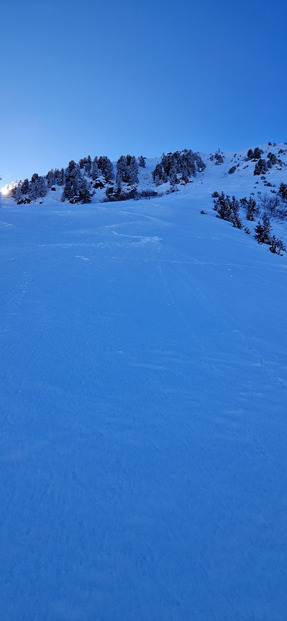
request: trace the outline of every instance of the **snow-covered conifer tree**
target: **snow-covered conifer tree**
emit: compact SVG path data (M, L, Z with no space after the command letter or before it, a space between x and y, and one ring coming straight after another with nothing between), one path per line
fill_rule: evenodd
M31 200L35 200L40 197L44 197L47 193L46 184L44 177L40 176L36 173L32 176L30 183L29 192L29 197Z
M85 177L82 177L79 183L78 200L82 203L89 203L91 202L91 198L90 193L87 182Z
M93 180L96 181L98 178L100 174L99 168L98 165L98 158L96 157L94 157L92 164L91 171L91 175Z
M86 159L85 157L85 163L84 167L85 173L89 176L90 176L91 172L92 163L90 155L88 155Z
M141 156L138 158L139 166L145 168L146 164L145 163L145 157L143 156Z
M69 200L70 202L78 196L78 192L79 184L81 177L79 165L74 162L74 160L71 160L65 172L65 184L61 199L62 201Z
M121 182L127 183L131 185L136 185L138 182L138 165L135 156L128 155L124 156L122 155L119 159L117 163L117 185Z
M19 187L20 187L22 195L28 195L30 187L30 184L28 179L26 177L24 180Z
M105 181L110 182L113 178L113 168L112 163L108 157L106 156L100 156L98 160L98 168L100 169Z
M47 182L48 188L51 188L56 182L55 170L51 169L47 174L46 176L46 180Z
M261 223L260 220L255 228L255 234L254 236L257 241L260 244L264 244L262 243L268 244L270 243L270 239L271 229L270 220L266 213L264 213L262 218L262 222Z

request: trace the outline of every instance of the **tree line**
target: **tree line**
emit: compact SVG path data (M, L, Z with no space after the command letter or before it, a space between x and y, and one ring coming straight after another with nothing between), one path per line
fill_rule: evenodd
M138 195L137 190L139 179L139 167L145 168L146 164L144 156L137 157L129 155L121 155L116 164L115 171L111 160L106 156L94 157L94 159L89 155L76 162L72 159L66 168L49 170L45 176L40 176L36 173L29 179L20 182L11 190L11 194L19 204L31 202L42 198L50 191L54 191L58 188L62 188L61 197L62 202L68 201L72 203L90 203L97 189L105 189L104 200L109 201L134 198ZM157 186L168 181L172 187L180 183L188 183L197 173L204 170L205 165L200 156L190 150L186 150L173 153L163 154L161 160L156 166L152 174L153 183ZM147 189L140 195L147 197L157 195L156 191Z

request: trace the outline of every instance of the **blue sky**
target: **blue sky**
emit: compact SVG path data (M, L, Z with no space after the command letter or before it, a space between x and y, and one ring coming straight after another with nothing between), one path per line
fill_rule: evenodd
M287 7L285 0L266 3L255 0L228 1L156 0L0 0L1 34L1 83L0 116L1 127L0 174L3 183L30 177L35 171L44 175L50 168L66 166L70 159L105 154L114 160L123 154L154 156L166 151L187 148L204 151L231 150L266 142L286 140L286 111L287 107L286 52Z

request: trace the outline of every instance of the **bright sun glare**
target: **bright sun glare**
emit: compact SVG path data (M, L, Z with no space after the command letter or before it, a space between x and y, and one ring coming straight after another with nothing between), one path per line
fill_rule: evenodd
M0 191L3 196L7 196L8 195L10 190L10 186L8 184L6 185L2 188L1 189Z

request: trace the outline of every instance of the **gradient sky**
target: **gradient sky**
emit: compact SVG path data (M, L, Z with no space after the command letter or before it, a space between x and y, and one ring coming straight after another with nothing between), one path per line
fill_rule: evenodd
M262 0L29 0L0 0L1 36L1 86L0 109L1 136L0 167L1 184L29 177L35 172L45 174L50 168L66 166L71 159L106 154L113 160L124 154L153 156L183 148L204 151L233 150L271 141L281 142L287 139L286 125L287 109L287 0L274 0L265 4Z

